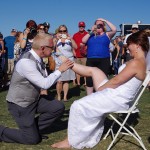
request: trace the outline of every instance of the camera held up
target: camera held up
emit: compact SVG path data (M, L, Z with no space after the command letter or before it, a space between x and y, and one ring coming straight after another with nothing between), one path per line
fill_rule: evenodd
M32 34L36 34L37 32L37 30L33 27L30 28L30 33Z
M97 29L103 28L102 29L105 27L101 24L98 24L97 27Z

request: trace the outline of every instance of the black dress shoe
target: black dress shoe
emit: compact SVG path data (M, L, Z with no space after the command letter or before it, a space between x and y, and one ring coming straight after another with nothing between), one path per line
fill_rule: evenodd
M50 137L44 135L41 136L43 141L43 139L46 140Z

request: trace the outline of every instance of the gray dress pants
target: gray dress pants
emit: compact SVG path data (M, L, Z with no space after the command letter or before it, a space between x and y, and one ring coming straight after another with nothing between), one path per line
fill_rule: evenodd
M57 100L48 100L44 98L40 98L39 100L33 103L27 107L21 107L13 103L8 102L8 109L11 114L15 120L17 124L19 129L15 129L2 126L0 126L0 140L2 141L14 143L31 144L36 144L40 142L41 142L41 134L40 134L43 130L47 128L59 117L63 114L64 108L65 108L63 103ZM38 114L38 117L35 118L35 114Z

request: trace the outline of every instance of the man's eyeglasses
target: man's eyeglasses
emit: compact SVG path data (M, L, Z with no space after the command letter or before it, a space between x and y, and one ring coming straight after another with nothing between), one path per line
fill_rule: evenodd
M45 47L49 48L53 50L54 48L54 46L42 46L40 47Z
M44 46L48 48L54 49L54 46Z
M59 30L59 33L66 33L68 31L66 30Z

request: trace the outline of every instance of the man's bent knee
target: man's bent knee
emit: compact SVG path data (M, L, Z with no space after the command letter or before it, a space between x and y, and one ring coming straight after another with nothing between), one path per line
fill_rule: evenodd
M60 112L58 113L63 113L65 109L65 105L61 102L57 100L56 101L57 105L56 103L56 111Z
M43 139L39 136L35 136L31 137L25 137L24 140L24 144L33 145L35 145L41 142L42 140Z

